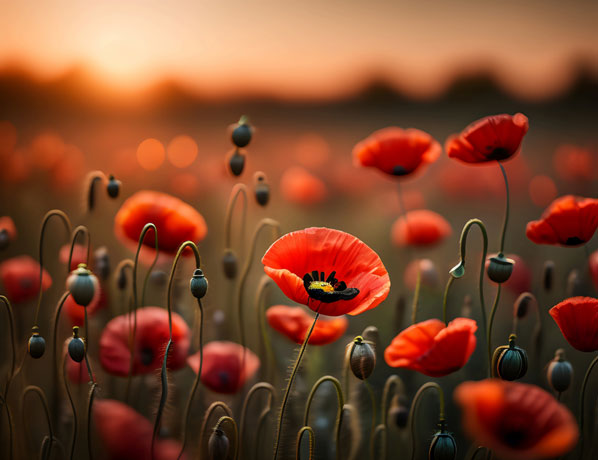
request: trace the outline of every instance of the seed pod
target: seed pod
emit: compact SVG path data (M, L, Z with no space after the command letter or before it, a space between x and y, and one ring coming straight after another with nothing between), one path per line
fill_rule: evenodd
M465 274L465 266L464 264L461 260L459 263L452 268L449 272L449 273L452 277L457 279L463 277Z
M79 326L73 326L73 336L69 342L68 347L68 351L69 355L73 361L80 363L84 359L86 347L84 341L80 338L78 334L79 330Z
M225 460L228 455L230 444L229 440L224 431L216 427L213 431L209 439L208 444L208 451L210 460Z
M517 299L514 304L514 314L518 319L522 319L527 315L529 308L532 303L536 301L534 295L528 292L522 292Z
M85 307L89 305L95 294L98 284L97 277L89 270L85 264L79 264L78 268L72 272L67 279L66 286L73 298L77 304Z
M225 249L222 262L223 262L224 273L227 279L235 279L237 272L238 267L237 262L237 258L234 252L230 249Z
M119 180L115 179L114 175L110 175L109 178L107 186L107 192L109 196L109 197L114 198L118 197L121 185L121 183Z
M208 287L208 282L201 269L196 269L193 274L193 276L190 282L190 288L192 295L198 299L202 298L206 295Z
M228 163L231 173L235 176L240 176L244 169L246 157L245 151L241 149L235 149L229 154Z
M250 143L252 136L252 130L251 126L247 122L247 120L242 117L238 124L234 128L232 132L231 138L233 143L239 148L246 147Z
M108 251L105 246L101 246L95 250L94 255L94 269L98 274L100 278L104 280L108 279L110 272L110 261Z
M496 348L492 361L492 368L494 376L509 381L520 379L526 374L528 365L528 360L526 352L515 344L516 340L516 334L511 334L509 338L509 345Z
M410 409L407 398L402 395L395 395L392 400L388 415L391 421L394 422L398 429L402 429L406 427L408 422Z
M579 272L577 269L573 269L569 274L567 280L567 296L570 297L580 296L584 294L584 292L581 277Z
M374 350L375 351L379 345L380 341L379 330L374 326L369 326L364 329L361 335L365 341L370 343Z
M270 187L267 181L266 175L262 172L256 172L254 176L254 191L256 200L260 206L266 206L269 201L270 195Z
M9 246L10 242L10 237L7 230L4 228L0 230L0 250L4 250L5 249Z
M562 349L557 349L554 357L549 364L547 370L547 378L548 382L555 392L561 393L567 390L572 382L573 368L570 362L566 361L565 356L565 351Z
M37 359L41 358L45 351L45 341L43 337L39 333L39 327L35 325L32 329L32 334L28 342L28 352L32 358Z
M513 260L505 257L501 252L497 256L489 257L489 262L487 266L487 273L489 278L493 281L500 284L506 282L510 277L512 273L514 264Z
M544 263L543 272L543 285L545 290L548 291L552 290L554 274L555 266L554 261L548 260Z
M351 349L349 359L350 366L353 373L357 378L364 380L368 378L374 370L376 362L376 356L373 347L360 336L359 336L354 339Z
M434 436L429 448L429 460L453 460L456 458L457 450L455 439L445 428L445 423L443 420L440 424L440 429Z

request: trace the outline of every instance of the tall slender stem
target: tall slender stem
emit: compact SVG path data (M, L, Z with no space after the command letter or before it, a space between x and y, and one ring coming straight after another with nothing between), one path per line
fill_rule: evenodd
M91 381L93 382L90 388L88 399L87 414L87 436L88 458L90 460L94 459L93 458L92 437L91 433L92 417L92 408L95 395L95 392L97 385L90 376ZM89 364L86 360L88 367L88 371L91 372L91 367L90 369Z
M233 458L236 458L238 449L238 431L236 423L231 416L221 416L214 428L214 430L222 429L221 428L223 424L228 423L232 427L233 433L233 443L234 447Z
M377 417L376 410L376 401L374 393L372 388L366 378L363 382L369 395L372 408L371 420L370 441L370 446L371 456L372 460L375 458L375 446L376 424Z
M421 270L419 264L418 265L415 290L412 305L412 315L411 320L413 325L414 324L416 323L416 318L419 299L421 284Z
M490 364L492 361L492 332L493 324L496 312L500 297L501 292L502 284L499 284L496 292L495 297L490 316L490 319L487 331L487 348L488 360ZM489 365L489 376L491 376L491 365Z
M7 297L0 295L0 299L4 304L6 308L8 317L8 325L10 336L11 360L11 367L10 373L8 377L4 391L4 400L6 401L9 389L10 384L15 373L16 357L16 347L14 333L14 317L12 307Z
M316 324L320 314L316 310L316 315L301 347L297 358L292 369L290 377L287 384L278 419L278 423L277 430L274 453L274 460L278 459L279 448L285 409L287 404L294 379L300 366L303 355L307 347L308 342Z
M86 236L86 265L89 266L90 255L91 245L90 234L87 226L79 225L73 230L72 234L68 260L67 267L67 275L71 270L72 258L77 237L81 234Z
M507 227L509 219L510 204L510 200L509 185L507 175L503 165L499 162L497 162L499 166L504 180L505 186L506 199L505 214L501 233L500 242L500 252L502 253L504 250L504 245Z
M272 280L267 275L263 275L258 285L256 292L255 300L254 304L257 312L257 321L263 346L265 350L266 360L266 379L271 382L274 371L274 355L269 335L266 328L265 299L268 288L273 284Z
M239 447L237 451L237 459L239 457L238 453L242 451L242 447L244 438L245 427L246 423L245 422L250 400L258 391L263 390L268 393L268 397L267 408L270 408L275 397L275 391L274 387L270 384L266 382L259 382L252 387L247 394L244 400L241 413L239 431Z
M66 370L67 368L66 364L67 362L67 354L65 353L63 357L62 373L63 381L67 396L70 403L73 415L73 430L71 443L70 456L69 455L70 460L73 460L76 443L77 432L78 428L78 421L77 416L76 409L68 383L68 379Z
M313 459L314 455L315 435L313 429L309 426L303 426L299 431L297 436L296 445L296 460L301 460L301 444L304 434L307 433L308 435L309 446L308 449L308 459L311 460Z
M210 419L212 415L217 409L221 409L224 413L230 417L232 417L232 411L224 402L220 401L215 401L209 406L204 415L200 431L199 443L200 447L200 453L199 458L203 458L202 452L204 451L205 441L205 434Z
M583 380L580 394L579 411L579 423L580 439L580 458L583 458L584 448L584 442L585 438L584 433L584 423L585 401L585 394L587 385L591 372L594 367L598 362L598 354L591 362L588 367Z
M9 459L13 459L13 436L14 430L13 423L12 414L8 405L7 399L0 394L0 406L5 408L6 410L8 422L9 430Z
M416 443L414 427L414 421L418 405L424 392L429 389L434 389L437 391L439 400L439 422L443 422L445 419L445 414L444 410L445 406L444 394L441 387L436 382L427 382L419 388L414 398L410 409L409 418L409 423L412 442L411 456L411 460L415 460Z
M451 276L450 275L446 285L443 298L443 321L447 326L447 304L448 294L451 286L454 280L455 279Z
M231 228L233 209L240 194L244 197L243 203L240 234L242 240L244 234L247 211L248 200L247 195L247 187L241 183L233 185L226 210L225 223L225 248L230 249L231 247Z
M54 438L54 433L49 412L47 400L43 391L43 390L38 387L33 385L28 385L23 391L21 397L21 406L24 407L25 399L28 393L32 392L38 395L38 397L42 405L44 412L48 429L50 440L50 445L48 448L48 459L50 455ZM24 421L28 420L25 416Z

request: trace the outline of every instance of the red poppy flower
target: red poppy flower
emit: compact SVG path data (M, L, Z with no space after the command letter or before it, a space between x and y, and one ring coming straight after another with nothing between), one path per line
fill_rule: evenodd
M292 203L303 205L312 205L322 202L326 197L328 193L326 186L323 181L306 170L301 167L291 167L285 171L281 178L280 185L280 190L284 199Z
M102 445L108 457L112 460L152 460L151 449L153 429L152 423L133 409L125 404L115 400L104 399L94 401L93 412L94 423ZM154 449L154 460L172 460L176 459L182 447L177 441L157 438L155 442ZM182 458L186 458L183 454Z
M397 335L386 349L384 354L387 364L392 367L405 367L432 377L439 377L447 375L458 370L466 364L474 350L476 345L475 331L478 329L475 321L467 318L456 318L446 326L443 322L437 319L432 319L415 324L407 328Z
M87 246L80 244L74 244L73 251L71 260L70 271L76 270L79 264L87 264ZM59 252L59 259L62 264L66 264L68 261L71 245L67 244L62 246ZM91 251L90 255L94 253Z
M513 254L506 254L505 257L514 261L513 270L508 280L501 285L509 291L516 296L520 294L531 290L532 273L531 270L520 256ZM497 256L497 254L492 254L487 257L485 266L487 271L490 262L490 258Z
M146 223L154 223L158 231L158 244L160 253L174 254L182 243L188 240L198 243L207 235L207 228L205 220L194 208L175 197L160 192L144 190L136 193L125 201L116 215L115 220L115 233L129 247L136 249L141 232ZM155 239L151 230L146 237L143 244L148 247L153 248Z
M553 157L553 165L556 172L562 179L573 181L588 181L595 179L595 167L594 160L590 151L581 147L570 145L563 145L558 147Z
M392 242L397 246L430 246L438 244L451 234L452 230L450 224L439 214L429 210L422 209L407 212L405 216L399 217L393 224L391 231Z
M578 350L587 352L598 351L598 299L587 297L572 297L561 302L549 310L550 314L556 322L562 333L571 346Z
M0 232L6 232L8 237L11 241L15 239L17 234L16 227L12 218L8 216L0 217Z
M504 458L516 460L529 460L543 458L553 458L565 454L575 446L579 435L577 425L570 411L547 392L534 385L490 379L477 382L464 382L455 389L455 399L462 406L465 428L471 437Z
M262 260L266 274L272 278L287 297L296 302L307 306L313 310L325 315L338 316L345 314L356 315L375 307L387 297L390 289L390 281L389 276L378 255L364 243L350 234L333 229L313 227L287 234L275 241L267 251Z
M537 244L544 244L570 246L576 246L584 244L592 238L598 226L598 199L576 197L572 195L566 195L555 200L544 212L540 220L528 222L526 230L526 235L531 241Z
M418 129L402 129L398 127L388 127L375 132L357 144L352 151L356 165L375 167L387 174L397 176L405 176L413 173L422 166L436 161L441 152L441 145L428 134Z
M72 324L72 325L83 326L84 320L85 308L87 308L88 317L92 316L106 306L107 301L105 289L104 291L99 285L95 291L93 299L87 307L77 304L71 295L68 296L63 306L63 311L69 318Z
M0 263L0 276L7 296L12 303L18 303L27 301L33 299L39 294L40 272L40 266L38 262L29 256L24 255L5 260L7 261ZM42 276L42 290L45 291L52 285L52 278L44 268Z
M145 307L137 310L137 324L134 353L133 375L153 373L162 366L165 349L169 339L168 311L158 307ZM124 314L116 317L109 321L102 332L100 340L100 361L104 369L111 374L119 376L127 376L129 372L130 361L129 338L129 332L133 324L133 314ZM190 332L187 325L179 314L172 312L172 324L173 344L170 349L167 365L170 370L175 370L184 367L190 343Z
M529 128L528 119L525 115L518 113L513 116L505 114L485 117L470 124L460 134L451 136L446 140L445 149L449 157L473 164L484 163L491 161L503 161L513 156L519 151L522 140Z
M302 344L314 320L302 307L293 307L282 305L277 305L269 308L266 313L266 317L271 327L286 336L291 340L298 344ZM309 345L325 345L333 342L342 337L348 326L348 320L343 316L328 320L326 319L321 319L316 323L309 340Z
M212 341L204 346L203 351L203 358L204 362L202 367L201 380L205 386L215 392L221 393L232 394L237 392L245 385L246 381L252 378L257 371L260 365L260 360L252 351L246 348L244 354L244 348L240 345L232 342L224 341ZM199 370L200 356L198 352L187 359L189 366L193 369L196 374ZM242 368L243 358L244 360L244 367Z

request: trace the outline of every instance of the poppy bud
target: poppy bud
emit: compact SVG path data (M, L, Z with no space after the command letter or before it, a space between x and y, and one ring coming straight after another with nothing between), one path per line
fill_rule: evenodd
M465 266L464 264L461 260L459 263L452 268L449 272L452 277L457 279L462 277L465 273Z
M190 288L192 295L198 299L202 298L206 295L208 287L208 282L201 269L196 269L193 274L193 276L190 282Z
M66 285L76 303L85 307L89 305L95 294L98 283L97 279L90 270L88 270L85 264L79 264L78 268L72 272L67 279Z
M79 327L74 325L73 330L73 336L68 345L68 351L69 355L73 361L80 363L84 359L85 355L85 345L84 341L78 336Z
M514 315L519 319L524 318L527 314L529 307L532 303L536 301L535 297L531 293L527 292L522 292L517 299L514 304Z
M389 412L390 421L394 422L398 429L402 429L406 427L408 422L410 409L406 397L400 395L394 395Z
M109 196L109 197L114 198L118 197L120 189L121 183L119 180L115 179L114 175L110 175L109 178L107 186L107 192Z
M35 325L32 329L32 334L28 342L28 354L35 359L41 358L45 351L45 341L43 337L39 333L39 327Z
M380 342L380 338L378 329L374 326L369 326L364 329L364 330L361 335L365 341L370 342L373 347L374 347L374 352Z
M550 291L552 287L553 283L554 272L555 266L554 261L548 260L544 263L543 276L543 286L546 291Z
M492 361L492 368L495 377L498 377L504 380L512 381L522 378L526 373L528 365L528 361L526 351L515 345L516 337L515 333L509 336L509 345L496 348Z
M270 187L263 172L257 172L254 176L254 183L255 181L254 190L256 200L261 206L265 206L269 202L270 194Z
M237 125L233 130L231 135L232 141L236 146L241 148L246 146L250 143L252 136L252 130L251 126L247 123L247 119L242 116Z
M565 352L562 348L555 351L555 356L550 362L547 369L547 381L556 393L561 393L567 390L571 384L573 372L573 368L570 362L566 361L565 356Z
M4 228L0 230L0 250L4 250L5 249L9 246L10 242L10 237L7 230Z
M353 373L358 379L365 380L370 376L374 369L376 362L376 356L373 347L360 336L359 336L354 339L351 349L349 360L350 366Z
M242 174L245 164L246 154L243 150L239 149L235 149L229 156L228 162L231 173L236 176L240 176Z
M210 460L225 460L228 455L230 443L228 438L223 430L217 428L213 430L213 431L209 439L208 444L208 450L209 454L208 456Z
M103 280L107 279L110 273L110 262L107 248L104 246L97 248L94 254L94 267L96 271Z
M434 436L429 448L429 460L453 460L456 458L457 448L454 437L445 430L445 422L441 421L439 425L440 430Z
M584 292L581 277L579 272L577 269L573 269L569 274L567 280L567 297L583 296Z
M510 277L512 273L514 264L513 260L505 257L501 252L497 256L489 257L489 262L487 266L487 273L489 278L493 281L500 284L506 282Z
M223 263L224 273L227 279L234 279L237 274L237 258L234 252L230 249L226 249L224 253L223 259Z

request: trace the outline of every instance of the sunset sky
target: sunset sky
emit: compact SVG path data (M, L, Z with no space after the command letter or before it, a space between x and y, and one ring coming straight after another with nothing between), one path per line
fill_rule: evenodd
M486 1L455 0L451 1L313 0L290 1L272 0L241 1L157 0L96 1L82 0L28 0L10 1L0 0L0 67L21 65L43 78L55 77L76 65L85 68L97 78L121 89L134 90L142 89L164 78L172 78L189 88L211 96L229 95L252 91L287 97L335 97L354 90L374 75L386 78L398 88L414 95L429 96L442 91L455 74L490 68L505 87L518 94L530 97L542 97L568 85L580 60L591 64L594 75L598 74L598 1L516 0Z

